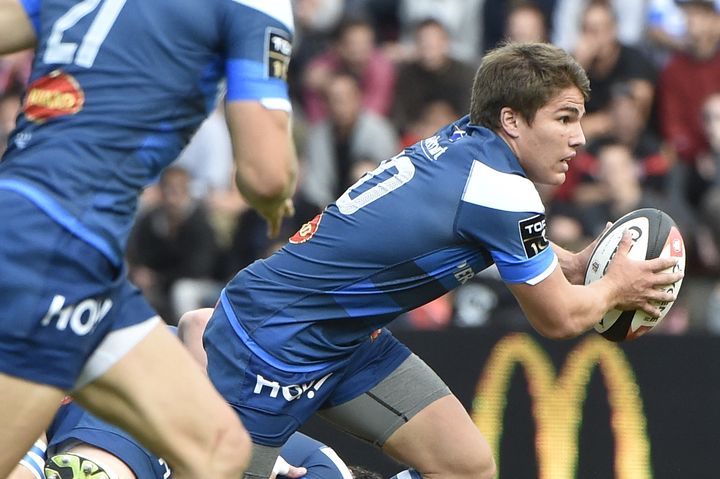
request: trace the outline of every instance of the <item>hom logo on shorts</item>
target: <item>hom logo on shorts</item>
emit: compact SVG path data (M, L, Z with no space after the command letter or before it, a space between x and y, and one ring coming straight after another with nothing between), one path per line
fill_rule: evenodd
M90 298L86 299L75 305L71 305L65 306L66 298L61 295L55 295L47 312L41 322L41 326L47 326L55 320L55 328L61 331L66 330L69 326L72 332L79 336L84 336L91 332L100 321L105 317L112 307L113 304L111 299L98 300Z
M256 394L262 394L264 389L268 387L270 397L274 398L278 397L279 392L282 391L282 396L289 402L298 399L304 394L309 399L314 398L315 394L333 373L330 373L320 379L301 384L283 386L279 382L267 379L257 373L256 378L256 384L253 392Z

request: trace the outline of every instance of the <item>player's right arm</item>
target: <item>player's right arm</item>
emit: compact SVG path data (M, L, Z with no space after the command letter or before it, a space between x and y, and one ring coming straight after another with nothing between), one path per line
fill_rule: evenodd
M37 40L36 32L33 26L33 19L39 14L40 2L37 0L0 0L0 33L0 54L7 54L34 47Z
M555 338L574 337L593 327L608 310L615 309L628 310L641 309L653 317L658 317L660 312L654 301L675 301L674 294L660 291L656 288L675 282L682 277L682 273L666 273L662 271L674 266L676 260L671 258L661 258L645 261L632 260L627 256L632 244L630 233L625 233L615 256L603 278L588 285L576 285L569 282L558 266L548 277L534 285L525 283L507 284L516 297L528 319L535 329L546 337Z
M227 121L232 140L234 161L236 169L235 178L239 191L250 205L268 222L270 236L277 236L283 218L294 214L291 198L295 190L297 173L297 160L290 130L290 117L287 111L266 109L261 103L253 101L237 101L228 103L226 110Z
M227 0L223 34L225 39L227 87L226 104L226 116L231 137L236 174L236 182L242 196L268 221L270 236L278 234L283 218L294 214L291 198L295 190L297 173L297 159L290 127L290 105L286 76L291 53L294 28L290 1L259 2L244 0Z

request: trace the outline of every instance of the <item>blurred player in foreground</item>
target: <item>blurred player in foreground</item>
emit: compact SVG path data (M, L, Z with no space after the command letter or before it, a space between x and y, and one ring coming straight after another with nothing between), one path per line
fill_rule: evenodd
M10 479L167 479L174 477L166 461L149 452L127 433L97 418L72 401L67 397L47 432L47 452L43 455L44 441L38 441L31 452L26 455L18 469ZM354 476L349 468L331 448L299 432L294 434L283 447L271 477L280 476L291 478L307 477L321 479L347 479Z
M488 478L495 476L494 460L488 444L458 400L432 370L382 327L400 314L435 299L494 263L533 326L549 338L575 337L594 326L608 309L642 309L656 318L660 311L653 301L672 301L674 296L654 289L678 280L683 274L661 272L675 264L675 260L634 261L627 257L632 238L626 233L605 278L586 286L581 285L590 250L573 254L551 244L545 236L545 211L535 184L561 185L577 149L585 143L580 123L590 88L585 72L566 52L552 45L515 43L497 49L485 55L474 81L470 114L388 160L362 178L289 240L279 252L240 271L224 290L203 337L210 379L241 417L253 440L253 457L245 478L267 478L282 445L299 426L316 413L357 437L366 440L427 477Z
M0 166L0 422L0 477L6 477L50 421L68 389L81 404L104 419L117 423L170 463L177 478L212 479L239 477L247 462L250 442L241 424L185 350L126 279L122 258L140 191L176 157L214 105L222 76L227 80L226 109L240 191L269 223L271 234L277 231L283 217L293 212L290 197L295 187L296 159L289 131L289 105L285 76L291 51L293 24L290 1L260 2L253 0L42 0L0 0L0 54L35 46L35 60L22 111Z

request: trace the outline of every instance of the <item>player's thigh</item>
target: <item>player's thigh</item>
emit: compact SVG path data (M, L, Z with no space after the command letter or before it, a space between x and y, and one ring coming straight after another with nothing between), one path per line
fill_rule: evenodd
M110 316L113 310L113 293L120 278L120 269L97 250L58 224L25 199L8 191L0 190L0 305L0 372L31 381L67 389L73 386L88 356L111 328Z
M409 421L394 432L382 449L389 455L421 472L423 476L480 478L485 479L494 477L495 465L490 447L461 404L453 394L436 400L422 410Z
M0 373L0 421L2 432L0 436L0 477L6 477L49 424L64 395L60 389L50 386L32 382Z
M493 469L493 461L488 445L460 403L434 371L415 355L411 355L373 388L349 401L319 412L320 415L348 433L382 448L384 452L426 475L434 474L464 476L473 477L476 473ZM475 477L491 477L480 474Z
M157 455L164 458L175 467L184 465L200 451L208 451L208 445L215 444L222 438L225 445L230 444L236 449L235 457L246 458L249 452L249 441L238 418L213 387L204 372L178 340L161 321L152 321L150 332L138 331L144 337L103 374L77 392L74 397L84 406L102 418L125 429ZM144 324L112 332L104 341L119 344L135 341L132 330Z

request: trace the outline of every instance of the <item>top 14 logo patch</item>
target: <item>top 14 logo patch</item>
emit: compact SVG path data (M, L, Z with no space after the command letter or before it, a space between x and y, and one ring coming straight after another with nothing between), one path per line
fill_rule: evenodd
M549 244L546 234L546 219L544 214L539 214L518 222L521 238L527 258L531 258L538 254L547 248Z

